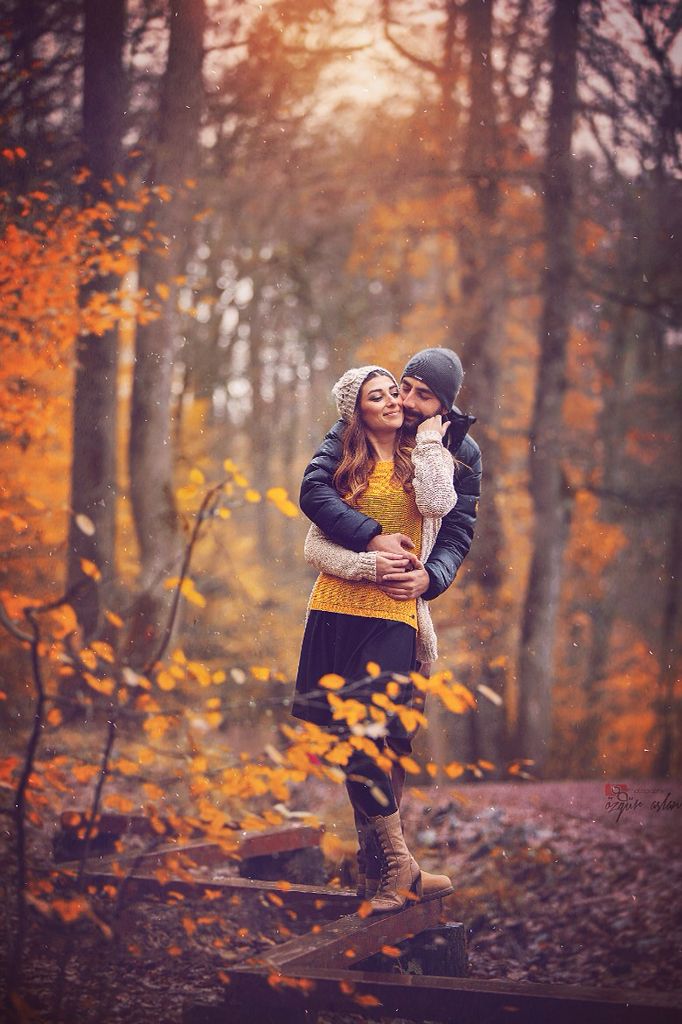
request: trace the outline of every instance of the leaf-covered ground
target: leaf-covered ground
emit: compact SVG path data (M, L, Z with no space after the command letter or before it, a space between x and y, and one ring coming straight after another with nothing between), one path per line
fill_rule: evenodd
M604 786L596 783L487 784L408 791L403 805L406 830L423 866L448 870L458 890L448 902L448 919L464 921L469 933L470 976L629 989L682 990L682 918L680 912L679 836L682 813L680 786L630 782L630 796L642 806L624 810L619 819L605 807ZM192 900L178 894L168 906L156 900L128 905L116 917L113 894L97 897L95 910L113 929L111 938L92 920L56 925L34 915L25 972L25 994L43 1011L60 1001L60 1020L72 1024L140 1024L180 1022L183 1003L215 999L223 985L221 975L230 965L315 924L258 897L232 901ZM349 816L341 789L309 781L291 806L326 807L331 873L343 877L348 868L343 858L352 848ZM658 811L651 801L666 801L664 806Z

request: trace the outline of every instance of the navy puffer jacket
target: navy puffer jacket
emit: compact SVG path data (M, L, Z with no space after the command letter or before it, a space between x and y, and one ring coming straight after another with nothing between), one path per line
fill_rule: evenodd
M458 497L455 507L444 517L432 552L424 566L432 582L423 597L430 600L440 595L450 586L472 543L481 487L481 455L479 446L467 432L476 419L455 409L450 414L451 425L446 437L447 446L457 460L454 471L454 482ZM342 454L343 420L338 420L327 434L305 471L300 492L300 508L334 542L353 551L365 551L370 540L383 530L378 522L345 503L333 486L332 479Z

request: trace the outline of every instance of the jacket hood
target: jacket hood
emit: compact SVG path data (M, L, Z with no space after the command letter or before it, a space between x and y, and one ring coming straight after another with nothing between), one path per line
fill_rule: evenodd
M447 448L453 455L457 452L470 428L476 421L476 417L468 414L462 413L457 407L453 407L448 416L451 425L445 437L444 443Z

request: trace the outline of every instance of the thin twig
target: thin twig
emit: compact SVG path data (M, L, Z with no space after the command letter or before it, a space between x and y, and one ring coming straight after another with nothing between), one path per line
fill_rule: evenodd
M194 548L205 520L210 517L212 510L209 506L230 479L228 478L211 488L205 495L198 511L190 539L186 547L168 618L158 649L143 668L141 674L146 677L152 670L154 666L163 656L171 638L179 604L183 584L188 574Z

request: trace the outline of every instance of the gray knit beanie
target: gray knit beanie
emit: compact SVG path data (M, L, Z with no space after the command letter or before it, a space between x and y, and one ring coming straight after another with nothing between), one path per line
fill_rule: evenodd
M396 379L391 372L382 367L374 365L348 369L335 384L332 389L332 394L335 399L340 417L346 422L350 422L353 414L361 387L372 371L378 371L382 374L389 377L398 386Z
M413 377L423 382L434 394L448 411L452 409L463 380L463 368L459 357L454 351L444 348L427 348L415 354L407 363L402 375Z

